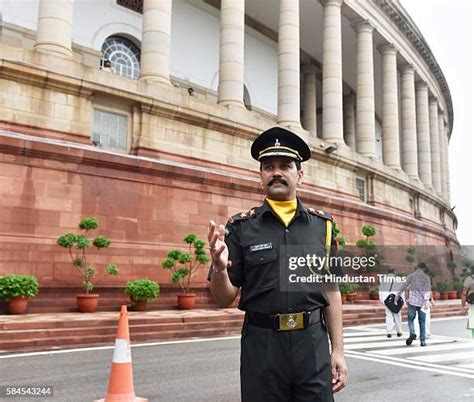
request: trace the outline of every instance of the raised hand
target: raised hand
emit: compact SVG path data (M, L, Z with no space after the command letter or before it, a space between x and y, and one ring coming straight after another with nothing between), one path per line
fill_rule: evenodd
M225 269L228 265L228 249L225 243L225 226L221 224L217 227L216 222L210 219L208 229L208 236L209 248L212 260L212 263L214 270L220 271Z

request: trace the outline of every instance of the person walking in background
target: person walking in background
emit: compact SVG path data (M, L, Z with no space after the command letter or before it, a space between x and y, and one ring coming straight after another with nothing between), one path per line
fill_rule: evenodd
M408 306L408 325L410 334L406 341L406 345L410 346L417 337L415 330L414 321L417 315L420 329L420 346L426 346L426 334L425 329L426 314L423 310L429 302L429 297L431 293L431 285L429 276L425 274L426 265L424 262L420 262L415 269L415 271L407 276L406 280L402 285L400 290L397 294L398 297L406 290L410 291L407 304Z
M462 306L463 310L467 311L468 315L467 329L471 330L471 335L474 340L474 266L471 266L471 274L465 278L463 285L464 288L462 298Z
M395 334L399 337L403 336L402 326L401 309L398 313L394 313L383 303L390 294L396 294L401 290L402 282L396 282L396 277L394 274L394 269L389 267L387 274L384 278L384 281L381 281L379 288L379 299L381 303L385 305L386 322L387 338L391 338ZM404 295L400 293L400 297L404 298Z
M425 323L425 337L430 339L431 335L431 308L433 308L435 304L434 305L434 301L431 291L429 295L428 302L422 307L422 311L426 314ZM417 321L414 322L415 326L415 330L416 334L420 334L420 332L419 325Z

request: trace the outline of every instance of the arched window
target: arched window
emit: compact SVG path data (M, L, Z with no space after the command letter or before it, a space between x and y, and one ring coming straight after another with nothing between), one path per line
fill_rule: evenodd
M140 64L140 51L130 40L116 36L112 36L106 39L102 47L102 55L101 67L108 59L112 64L112 70L117 74L135 79L139 78Z

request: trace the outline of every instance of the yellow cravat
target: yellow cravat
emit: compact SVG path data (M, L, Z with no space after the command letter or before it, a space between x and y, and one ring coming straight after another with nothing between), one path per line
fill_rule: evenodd
M272 200L267 198L266 200L272 209L279 218L286 228L290 222L293 218L295 214L297 207L297 201L296 199L288 201L278 201Z

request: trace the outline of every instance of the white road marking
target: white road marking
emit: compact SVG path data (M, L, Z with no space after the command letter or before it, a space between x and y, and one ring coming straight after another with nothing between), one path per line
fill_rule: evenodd
M428 362L436 363L450 361L468 360L468 363L474 363L474 353L458 352L460 353L456 353L436 354L427 356L407 357L407 359Z
M6 359L46 355L63 354L68 353L81 352L114 349L114 345L110 346L92 347L86 348L66 349L50 351L46 351L23 353L18 353L6 355L0 355L0 359ZM218 337L214 338L198 339L181 340L173 341L168 341L148 343L144 343L131 345L131 348L145 347L165 345L178 344L190 343L205 342L213 342L223 340L240 339L241 337L239 334L238 336Z
M388 340L390 341L376 342L371 342L359 344L350 344L344 349L353 350L366 349L390 347L404 346L408 348L411 347L416 347L415 344L416 341L419 345L419 341L414 340L412 346L406 346L405 340ZM431 344L436 343L447 343L453 341L442 338L438 339L430 339L429 341Z
M462 349L470 349L471 352L474 352L474 345L470 343L466 342L454 342L446 344L436 345L430 345L430 341L427 341L428 343L426 347L408 347L391 349L381 350L374 351L374 353L382 355L399 355L415 353L421 353L425 354L430 353L434 351L451 350Z
M363 342L376 341L385 341L385 342L389 341L389 338L385 337L387 336L383 334L376 335L370 334L370 336L357 337L353 337L348 339L344 339L344 344L351 343ZM391 342L397 339L396 335L395 334L395 339L391 338L393 340L389 342ZM398 339L403 339L399 337Z
M474 370L474 363L470 363L472 364L463 364L456 367L464 368L469 369L470 369Z
M347 357L351 357L357 359L376 362L386 364L418 370L433 372L443 374L450 375L472 379L474 379L474 374L463 373L461 372L450 371L440 368L413 365L408 362L406 363L397 362L385 359L376 358L369 356L354 354L350 352L346 352L345 354Z
M435 368L440 368L444 370L448 370L458 372L470 374L474 374L473 370L471 369L458 366L452 366L446 367L446 366L433 363L429 363L420 361L411 360L409 361L405 358L400 358L389 356L381 356L374 353L366 352L361 352L351 351L350 354L357 356L367 356L371 357L375 359L380 359L381 362L389 361L401 363L410 365L410 367L415 365L417 366Z
M343 334L344 338L358 337L363 336L370 336L374 335L374 332L348 332L350 333L345 333Z

